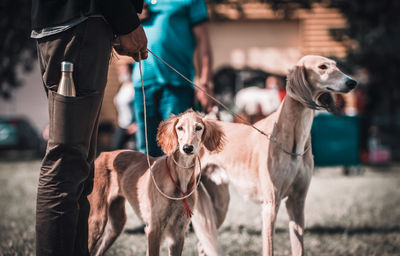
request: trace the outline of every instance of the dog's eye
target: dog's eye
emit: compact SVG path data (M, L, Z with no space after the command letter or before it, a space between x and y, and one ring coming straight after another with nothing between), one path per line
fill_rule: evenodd
M318 67L323 70L324 70L328 68L327 65L323 64Z
M202 127L200 126L196 126L195 130L198 131L202 130Z
M181 131L182 129L183 131L183 127L181 126L177 127L177 129Z

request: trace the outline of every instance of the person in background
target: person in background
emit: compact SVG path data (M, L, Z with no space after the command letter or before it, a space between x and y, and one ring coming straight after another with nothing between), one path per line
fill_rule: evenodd
M207 27L208 14L204 0L181 0L175 1L161 0L145 1L148 6L147 16L143 17L142 23L148 37L148 48L167 62L192 81L195 75L193 56L195 52L199 72L195 82L209 92L213 91L211 81L212 56ZM145 86L149 151L148 153L153 156L159 156L163 153L155 141L158 124L172 114L178 114L193 106L194 102L195 90L191 85L159 60L150 54L148 59L142 62L143 81ZM135 120L138 126L136 135L137 151L146 152L145 141L143 101L139 65L135 63L133 74L133 82L135 90L134 107ZM203 92L197 90L196 97L205 112L211 109L211 102Z
M115 132L114 135L113 145L112 146L113 150L121 149L129 147L129 148L134 149L132 146L128 146L128 144L135 134L137 130L137 126L134 121L132 108L133 104L134 94L134 90L133 85L131 80L132 68L131 64L122 63L118 65L118 78L121 83L121 86L118 91L114 98L114 103L117 111L118 117L118 127Z
M278 92L280 101L281 103L286 95L286 91L284 83L281 78L278 77L274 75L271 75L267 77L265 83L265 89L270 90L274 90Z
M147 39L137 15L142 10L143 2L139 0L118 0L114 1L102 0L65 0L61 1L39 0L32 0L32 32L31 37L37 40L38 56L44 87L48 97L49 111L49 138L45 155L41 165L36 204L36 255L41 256L53 255L60 256L88 256L88 219L90 208L87 198L93 188L93 174L99 115L107 78L113 35L119 35L119 51L138 60L147 58ZM73 62L73 78L77 96L67 97L57 93L61 75L61 61Z
M272 113L277 110L279 106L285 95L285 92L282 93L283 84L280 79L276 76L270 74L265 81L265 88L262 88L254 86L247 87L242 89L238 91L235 97L235 104L241 114L243 114L250 123L254 123L264 118Z

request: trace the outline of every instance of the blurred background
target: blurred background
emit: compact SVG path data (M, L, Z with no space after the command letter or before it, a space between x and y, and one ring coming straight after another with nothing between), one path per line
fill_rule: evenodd
M309 255L400 255L400 233L399 194L395 188L400 186L400 89L398 76L400 71L400 1L390 0L372 1L352 0L208 0L209 30L214 62L213 73L214 93L220 100L251 122L255 122L274 111L285 95L285 75L301 56L309 54L321 55L335 59L340 69L354 77L359 84L356 90L345 96L337 96L336 101L343 117L336 117L326 113L317 113L312 130L313 151L317 170L311 191L311 209L313 218L307 224L310 235L316 237L305 246L311 249ZM35 42L30 37L30 0L1 0L0 5L0 159L0 200L1 208L10 210L3 212L3 219L10 220L2 223L0 255L26 255L32 253L33 215L33 204L22 211L10 206L25 197L33 201L40 159L44 152L48 133L48 118L47 105L37 60ZM109 69L108 80L102 109L98 143L99 151L111 149L118 123L114 99L121 85L119 78L121 65L132 64L132 59L123 57L113 58ZM260 238L260 227L240 218L240 209L233 209L221 234L243 233L243 226L247 236L227 241L223 247L233 255L257 255L261 248L249 246L256 242L242 242L241 239ZM359 238L359 244L346 244L348 232L362 236L372 232L373 237ZM222 120L240 122L221 109L216 109ZM353 195L354 201L349 201L339 213L333 209ZM120 244L121 248L137 237L124 234L124 239ZM26 228L16 229L12 221L17 223L20 217ZM32 177L28 184L16 182L24 177ZM319 239L325 231L334 235L324 240ZM331 206L319 197L320 193L333 202ZM230 252L230 243L243 246ZM337 190L324 191L325 186L337 186ZM282 248L277 255L286 255L291 252ZM343 179L342 174L361 174ZM18 246L24 254L13 254ZM334 197L338 190L345 194L340 197ZM134 148L134 140L125 147ZM334 244L325 248L324 241ZM114 255L120 255L118 249L114 249ZM21 234L23 241L15 242ZM287 237L277 233L283 241ZM15 186L21 194L15 195ZM343 248L335 251L335 245ZM317 214L320 209L324 218ZM261 220L252 216L252 221ZM27 158L28 162L17 162ZM341 222L344 215L347 219Z
M280 92L279 102L284 96L285 75L301 56L308 54L323 55L337 60L338 66L358 80L359 86L354 92L344 97L337 97L337 103L343 114L354 117L347 120L346 125L356 125L357 147L355 154L360 162L379 164L400 160L400 138L398 134L400 126L400 89L397 76L400 65L400 36L398 31L400 3L391 0L365 2L360 0L352 1L336 0L326 1L304 0L253 0L249 1L233 0L207 0L210 18L209 31L214 58L213 77L215 93L219 99L254 122L273 111L277 102L266 92L267 101L247 106L246 98L252 98L251 89L237 96L240 90L249 87L258 87L264 89L276 89ZM46 102L37 61L35 43L30 37L30 0L5 0L0 3L1 7L1 17L0 28L3 36L0 42L0 148L5 148L14 143L19 148L36 146L35 150L43 151L43 145L32 135L25 136L27 130L38 135L40 140L45 137L48 118ZM118 79L118 66L122 63L132 63L132 59L120 57L113 59L109 72L109 78L102 110L99 149L109 149L113 139L113 132L117 126L117 113L113 100L122 83ZM268 101L273 102L268 106L261 106Z

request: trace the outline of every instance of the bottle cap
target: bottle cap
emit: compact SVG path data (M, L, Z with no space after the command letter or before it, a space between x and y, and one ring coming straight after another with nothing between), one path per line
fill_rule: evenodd
M72 72L73 70L73 63L65 61L64 60L61 64L61 72Z

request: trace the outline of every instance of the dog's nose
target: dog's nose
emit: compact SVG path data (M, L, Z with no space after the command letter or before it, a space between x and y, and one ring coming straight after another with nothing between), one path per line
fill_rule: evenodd
M346 86L350 89L354 89L356 87L357 83L355 80L348 78L346 82L345 81Z
M183 147L183 151L188 154L191 154L193 151L194 147L191 145L184 145Z

